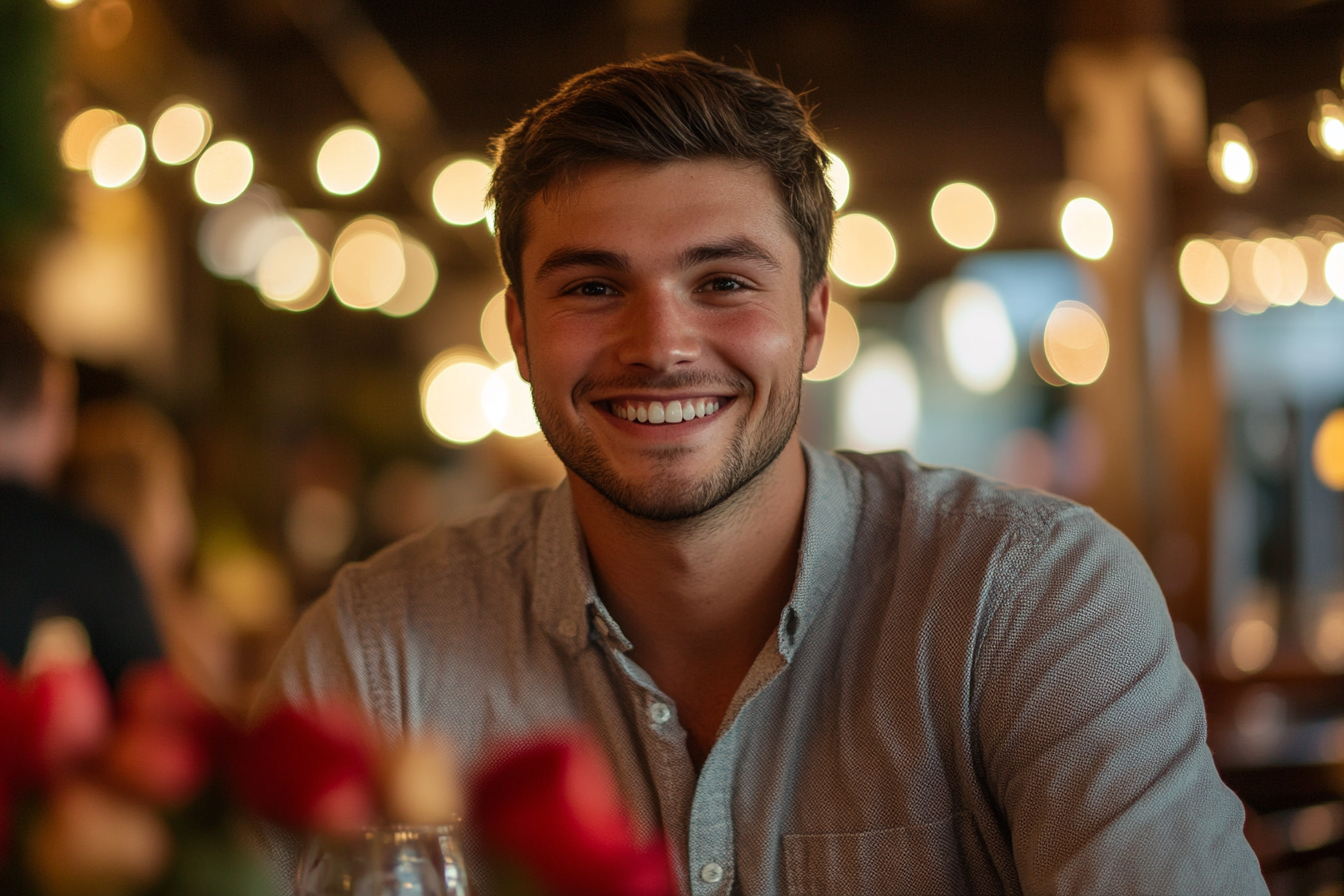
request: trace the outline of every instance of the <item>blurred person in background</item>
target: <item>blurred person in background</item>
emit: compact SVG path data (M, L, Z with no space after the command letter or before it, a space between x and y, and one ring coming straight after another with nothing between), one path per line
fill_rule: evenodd
M0 310L0 658L12 666L19 666L31 650L78 650L70 639L87 637L87 647L111 683L116 681L128 664L160 656L159 642L139 577L125 547L113 532L55 499L52 494L75 433L75 372L71 364L49 354L27 322L12 311ZM43 633L48 633L62 644L48 647Z
M190 463L182 440L171 422L156 409L140 401L128 398L91 403L80 411L73 448L63 476L67 493L75 504L114 529L126 543L143 583L169 659L199 691L221 707L234 704L235 681L232 636L225 618L193 588L191 576L196 544L196 526L189 493Z

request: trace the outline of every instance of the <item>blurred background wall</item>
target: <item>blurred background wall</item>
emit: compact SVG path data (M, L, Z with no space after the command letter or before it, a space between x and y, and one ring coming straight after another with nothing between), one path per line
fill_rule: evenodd
M501 278L483 200L488 140L567 77L599 64L682 47L757 69L808 95L833 156L838 209L834 307L823 364L805 388L804 435L825 448L908 449L926 463L959 465L1091 504L1142 549L1167 597L1184 657L1206 691L1215 756L1252 811L1251 833L1276 893L1344 893L1344 774L1344 356L1344 4L1337 0L967 0L704 2L689 0L381 0L0 0L0 301L25 313L52 348L78 361L84 419L66 478L68 495L119 529L139 564L174 657L222 702L244 706L297 612L326 588L336 567L427 526L471 515L509 486L558 481L562 471L539 434L502 330Z

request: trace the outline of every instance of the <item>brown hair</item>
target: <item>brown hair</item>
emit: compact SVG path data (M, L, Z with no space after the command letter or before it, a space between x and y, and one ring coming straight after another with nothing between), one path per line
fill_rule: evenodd
M493 142L496 166L488 196L493 205L500 257L506 276L522 296L521 257L526 235L526 206L533 196L577 174L587 165L606 162L662 163L708 157L721 157L760 164L773 176L802 256L801 284L805 301L825 273L833 224L833 198L824 174L829 161L811 121L811 110L791 91L755 73L713 62L689 51L600 67L567 81L554 96L536 106Z

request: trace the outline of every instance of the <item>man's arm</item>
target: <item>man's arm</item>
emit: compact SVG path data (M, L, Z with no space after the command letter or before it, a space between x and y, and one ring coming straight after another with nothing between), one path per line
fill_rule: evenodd
M1242 833L1244 809L1219 778L1206 743L1204 708L1198 687L1179 657L1163 597L1141 556L1122 535L1084 508L1073 508L1056 517L1026 554L1028 559L998 603L977 661L975 690L984 775L1010 826L1018 873L1026 893L1266 894L1256 859Z

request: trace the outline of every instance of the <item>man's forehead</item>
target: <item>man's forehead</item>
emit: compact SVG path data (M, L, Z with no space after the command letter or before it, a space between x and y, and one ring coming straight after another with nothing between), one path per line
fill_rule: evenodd
M643 210L665 205L687 206L703 200L741 213L744 221L749 221L755 212L755 230L761 230L762 216L758 214L761 202L770 202L770 223L791 236L790 219L773 176L759 163L715 157L648 164L624 161L592 163L558 177L529 200L524 210L521 250L530 268L541 263L540 254L550 254L534 244L541 221L560 226L577 225L592 228L618 222L614 215L629 215L632 222ZM743 238L756 241L765 235L747 232L721 236L726 239ZM625 232L621 226L613 226L610 231L618 238ZM665 219L652 217L649 223L656 224ZM796 239L789 240L797 248Z

